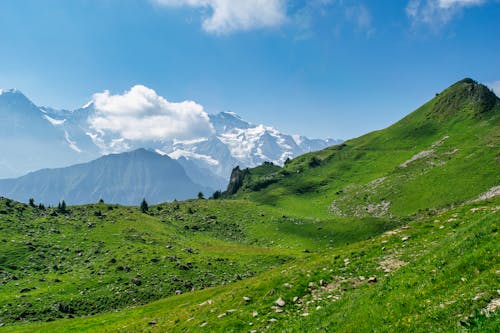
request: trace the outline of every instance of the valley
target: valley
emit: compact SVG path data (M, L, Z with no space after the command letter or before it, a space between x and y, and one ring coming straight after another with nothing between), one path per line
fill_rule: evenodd
M0 332L190 332L194 331L253 332L331 332L394 332L497 331L499 327L500 273L498 223L500 216L499 186L500 182L500 99L486 87L470 79L463 79L448 88L391 127L285 161L283 166L267 162L253 168L234 168L227 189L217 198L175 201L151 205L144 212L138 207L97 202L64 209L25 204L0 198Z

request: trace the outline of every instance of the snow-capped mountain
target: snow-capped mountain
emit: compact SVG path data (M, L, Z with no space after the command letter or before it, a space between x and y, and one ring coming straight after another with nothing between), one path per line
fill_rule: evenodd
M188 140L168 139L134 139L126 138L117 131L98 129L93 125L100 111L93 101L78 109L71 111L36 106L17 90L0 91L1 138L12 143L18 153L17 157L2 152L0 159L0 178L18 176L40 168L65 166L89 161L109 153L120 153L141 148L146 148L176 160L182 165L188 175L194 182L212 189L225 189L231 170L238 165L242 168L255 166L267 161L281 165L289 158L320 149L340 142L340 140L328 140L312 139L301 136L283 134L273 127L251 124L232 112L223 112L211 115L206 120L211 128L211 134ZM41 156L50 156L50 158L32 158L37 153L25 148L32 145ZM19 163L23 158L33 163ZM164 99L161 103L170 103ZM38 146L44 144L43 149Z
M257 166L266 161L281 165L288 159L312 151L319 150L328 146L341 142L333 139L321 140L317 139L312 140L302 136L295 136L284 134L272 127L261 125L253 125L240 118L237 114L230 112L222 112L218 114L209 116L215 131L213 136L199 140L174 142L170 147L165 147L163 151L175 159L182 157L192 161L198 165L211 171L226 182L232 169L237 165L243 168Z
M98 150L93 155L91 150L76 152L72 145L73 139L64 130L62 118L54 118L43 109L31 102L21 91L14 89L0 91L0 139L2 143L0 150L0 178L20 176L28 172L47 167L61 167L76 163L85 162L98 156Z

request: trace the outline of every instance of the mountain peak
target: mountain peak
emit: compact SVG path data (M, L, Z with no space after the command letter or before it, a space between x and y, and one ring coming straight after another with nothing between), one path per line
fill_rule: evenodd
M15 88L10 88L12 89L0 89L0 96L9 97L9 96L16 97L24 99L29 100L21 91Z
M486 86L470 78L465 78L452 85L439 94L436 95L434 107L430 113L437 118L448 118L460 114L468 114L476 117L488 114L494 110L496 105L500 104L500 99Z

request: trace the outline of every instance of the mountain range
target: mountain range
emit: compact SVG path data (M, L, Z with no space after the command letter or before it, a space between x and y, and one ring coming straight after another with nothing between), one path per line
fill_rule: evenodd
M284 134L272 127L261 125L254 125L242 119L234 112L223 112L207 116L214 131L210 136L186 140L128 140L115 133L97 130L91 126L90 121L99 111L93 101L78 109L70 111L38 106L33 103L18 89L0 90L0 139L5 143L0 158L0 178L15 178L40 169L67 167L76 164L81 164L66 170L45 171L15 180L2 181L2 194L10 194L18 200L27 201L26 194L41 195L37 199L54 204L53 199L59 199L76 190L83 193L83 189L89 189L89 184L79 183L78 187L72 182L65 187L60 181L57 185L47 183L43 185L38 182L31 182L32 188L28 186L33 177L51 173L51 178L62 173L72 175L77 169L87 175L92 174L94 163L84 164L111 153L118 154L145 148L151 152L169 157L171 165L174 159L189 179L185 188L192 188L191 184L197 184L198 190L208 192L225 189L232 169L236 166L251 167L270 162L281 165L288 159L307 152L318 150L339 142L341 140L325 139L312 139L302 136ZM72 196L74 203L93 202L96 195L104 193L100 188L92 188L86 199L80 195ZM169 193L163 200L174 198L186 198L184 192L170 188ZM132 203L129 198L115 196L113 200L119 203ZM125 154L123 158L129 158L135 154ZM128 165L137 165L131 159ZM138 192L133 198L144 195ZM101 176L102 184L108 183Z

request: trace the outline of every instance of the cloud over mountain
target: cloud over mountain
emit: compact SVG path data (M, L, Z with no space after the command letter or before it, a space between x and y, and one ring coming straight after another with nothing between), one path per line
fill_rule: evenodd
M103 136L110 132L120 137L120 139L137 141L181 139L185 140L208 136L213 133L213 128L206 113L201 105L191 101L185 101L178 103L171 102L160 96L153 90L141 85L136 85L123 94L111 95L109 91L94 94L92 101L95 111L94 115L88 120L91 129L95 130L94 137L97 141L107 139Z

